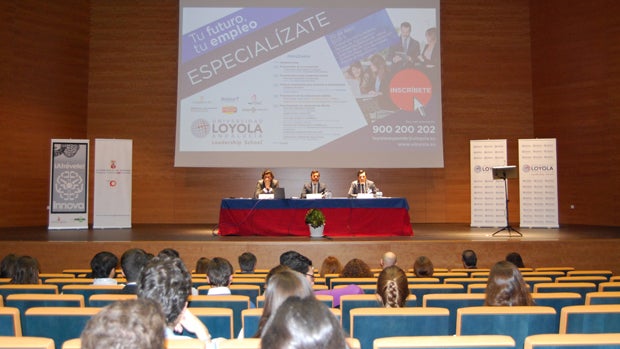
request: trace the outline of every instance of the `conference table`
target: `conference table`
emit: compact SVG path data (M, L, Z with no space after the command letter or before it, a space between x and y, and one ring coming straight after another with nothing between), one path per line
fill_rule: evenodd
M227 198L222 200L221 204L219 222L219 234L223 236L231 235L244 236L310 236L309 229L305 222L305 215L308 210L314 208L320 209L325 216L326 220L324 235L328 237L349 236L379 237L384 236L412 236L413 232L408 212L409 206L406 198L388 197L366 199L344 198L314 199L265 199Z

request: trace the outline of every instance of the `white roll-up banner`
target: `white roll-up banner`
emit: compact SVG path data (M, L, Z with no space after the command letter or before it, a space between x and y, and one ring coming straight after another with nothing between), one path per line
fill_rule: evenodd
M50 168L50 197L48 229L88 229L88 186L89 180L88 171L89 149L89 140L61 139L51 139Z
M470 225L473 227L493 227L506 226L506 212L505 186L504 181L493 179L492 168L496 166L506 166L507 162L507 142L504 138L497 140L470 140L471 188L471 221Z
M94 206L93 223L93 228L126 228L131 227L132 191L132 140L116 139L95 139L95 148Z
M519 139L519 172L520 194L520 227L528 227L559 228L558 205L557 170L557 162L556 139Z

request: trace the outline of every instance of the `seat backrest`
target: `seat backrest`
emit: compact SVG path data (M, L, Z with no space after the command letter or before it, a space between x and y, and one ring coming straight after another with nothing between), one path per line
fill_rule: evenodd
M483 294L486 292L487 284L483 284L474 283L467 285L467 293L482 294Z
M66 340L62 345L62 349L81 349L81 339L79 338L74 338L72 339Z
M574 270L570 271L567 271L566 275L569 276L604 276L608 281L611 276L613 276L613 272L610 270Z
M552 307L538 306L516 306L512 307L504 306L482 306L463 308L457 310L457 316L456 335L485 335L492 334L509 335L515 340L516 348L522 348L525 339L528 335L547 333L557 333L558 329L558 325L556 319L556 311Z
M345 295L341 296L340 301L340 309L342 313L342 325L344 330L348 333L350 329L350 313L352 309L361 308L378 307L382 307L376 295L366 294L361 294L359 295Z
M591 292L586 295L585 305L590 305L611 304L620 304L620 291L615 292L611 291L604 292Z
M412 349L416 348L435 349L441 349L445 348L454 349L471 349L478 348L482 349L486 348L493 349L515 349L515 342L512 337L504 335L472 335L470 336L416 336L379 338L374 341L374 349Z
M608 349L620 347L620 335L616 334L541 334L527 337L524 345L524 349L597 349L609 348Z
M19 309L12 307L0 307L0 336L22 336L22 328Z
M54 294L58 294L58 287L54 285L36 284L29 285L17 284L0 284L0 295L5 301L8 295L12 294L25 293L37 293Z
M252 304L257 304L257 297L261 295L261 288L259 285L243 284L232 284L228 287L230 290L232 295L243 295L249 297ZM198 295L207 295L210 288L210 286L199 286L198 289Z
M458 294L428 294L424 296L423 303L423 307L430 307L445 308L449 310L449 324L448 322L449 329L448 334L453 336L456 332L456 324L457 310L465 307L480 306L484 305L485 295L483 294L456 293Z
M53 340L49 338L35 337L24 337L20 336L16 337L0 336L0 349L13 349L17 348L34 349L53 349L55 348Z
M546 272L551 271L558 272L562 272L564 275L569 271L575 270L575 268L570 266L550 266L548 267L539 267L535 268L534 272Z
M24 316L27 309L34 307L84 307L84 297L80 295L52 294L13 294L8 296L6 302L7 306L18 308L20 312L22 323L24 322Z
M256 333L258 331L259 321L264 309L262 308L255 308L253 309L247 309L242 311L242 323L244 338L252 338Z
M589 282L580 282L558 283L539 283L535 284L533 292L538 293L561 292L570 292L577 293L581 296L584 303L587 292L594 292L597 290L597 286L593 283Z
M598 286L600 283L609 281L608 280L608 278L604 276L598 275L585 275L581 276L571 276L557 277L555 280L556 283L579 282L591 282Z
M352 338L357 338L360 342L362 349L372 349L373 341L378 338L396 336L448 335L448 331L449 311L444 308L436 308L407 307L403 308L357 308L350 311L350 333Z
M527 272L523 272L521 273L523 277L549 277L553 280L550 282L555 282L556 277L561 277L565 276L565 272L563 271L553 270L549 270L547 271L541 271Z
M435 277L408 277L407 280L408 280L408 284L434 284L438 284L440 283L440 279Z
M467 278L448 278L444 279L444 284L458 284L462 285L466 289L469 284L481 284L486 283L486 280L481 278L473 278L469 277Z
M567 306L562 309L559 326L559 333L620 333L620 304L607 304L603 305L587 305Z
M63 294L79 294L83 295L85 300L90 300L90 297L95 294L120 294L125 286L121 285L89 285L69 284L62 287ZM88 302L85 306L91 306Z
M351 284L360 285L376 285L377 283L377 279L376 277L366 278L344 278L340 277L338 278L334 278L330 279L330 289L334 289L336 286L341 285L347 285Z
M247 337L243 339L236 339L226 340L218 343L218 349L260 349L260 344L261 338L247 338Z
M165 340L165 349L205 349L205 343L198 339L188 338L179 338L175 339Z
M102 308L82 307L35 307L27 310L25 314L25 321L23 327L23 334L27 336L44 337L51 338L55 341L55 346L59 348L66 340L80 337L80 335L88 320Z
M446 278L459 278L468 277L470 273L464 272L447 272L449 271L443 272L438 272L436 269L433 275L434 278L438 278L440 281L440 283L443 283Z
M549 283L553 281L554 280L550 277L546 276L530 276L526 277L523 277L523 279L529 286L531 291L532 290L534 289L534 285L538 283Z
M188 307L203 307L226 308L233 309L233 330L235 335L240 332L242 325L241 315L243 310L250 308L250 300L248 296L238 295L224 295L222 296L208 295L189 296L189 303Z
M426 294L449 293L465 293L466 288L461 284L416 284L412 285L409 285L409 289L410 293L416 296L417 302L417 306L422 306L423 298Z
M94 294L89 297L88 301L88 305L92 307L104 307L108 305L117 301L123 301L128 300L137 299L137 294Z
M604 292L611 291L620 291L620 282L616 281L614 282L605 282L599 283L598 287L599 287L598 291Z
M233 313L232 309L224 308L191 307L193 308L188 308L190 312L200 319L203 323L207 327L212 338L223 338L230 339L235 337L237 335L233 331Z
M44 281L45 285L46 284L58 285L59 292L63 293L63 288L67 285L90 285L94 283L94 279L90 278L69 278L63 277L65 278L49 278Z
M561 309L566 306L577 305L583 305L583 300L580 294L572 292L554 292L552 293L531 293L533 299L536 305L541 306L550 306L556 310L556 322L559 323L560 317Z

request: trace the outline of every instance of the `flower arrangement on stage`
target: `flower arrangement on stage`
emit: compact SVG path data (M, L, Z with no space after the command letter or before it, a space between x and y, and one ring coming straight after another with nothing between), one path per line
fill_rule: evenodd
M317 228L321 226L325 225L326 221L325 217L321 210L317 209L311 209L306 212L305 219L305 223L309 225L314 228Z

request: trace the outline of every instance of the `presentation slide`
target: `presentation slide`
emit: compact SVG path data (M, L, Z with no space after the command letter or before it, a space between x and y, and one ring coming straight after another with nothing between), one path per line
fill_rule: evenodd
M214 1L180 0L179 61L175 161L176 167L231 167L378 168L443 168L439 0L335 1L299 1L292 7L283 1Z

